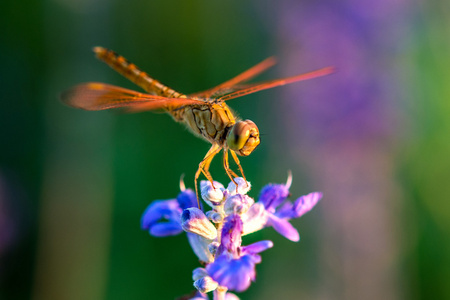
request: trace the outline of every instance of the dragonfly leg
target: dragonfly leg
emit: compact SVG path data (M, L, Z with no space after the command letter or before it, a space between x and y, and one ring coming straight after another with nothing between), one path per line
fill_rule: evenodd
M195 188L198 205L199 210L200 208L200 204L198 190L197 182L201 172L202 173L203 173L208 180L213 184L213 180L212 177L209 172L209 167L211 163L212 160L217 153L220 152L221 148L218 144L213 144L212 146L206 154L202 161L199 164L198 170L196 171L195 176Z
M247 183L247 181L243 171L242 167L236 153L234 151L230 151L233 158L238 167L240 172L241 172L242 176Z
M228 155L228 149L224 149L223 163L224 167L225 170L228 176L231 180L236 186L236 191L237 193L238 185L234 179L236 177L238 177L238 175L233 171L229 168Z

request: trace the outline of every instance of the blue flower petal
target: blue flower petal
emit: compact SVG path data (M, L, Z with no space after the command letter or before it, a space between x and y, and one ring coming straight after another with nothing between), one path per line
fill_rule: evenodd
M165 222L161 223L157 223L152 226L149 230L149 232L152 236L159 237L163 237L177 235L184 231L183 230L178 222Z
M285 219L290 219L295 218L294 204L290 201L286 201L276 210L275 215L280 218Z
M269 215L268 224L272 226L276 231L288 239L292 241L296 242L300 240L300 237L298 231L285 219L278 218L277 216L273 215Z
M262 252L268 249L273 247L273 242L269 240L264 240L242 247L241 248L241 255L249 254L253 254Z
M241 292L247 289L252 281L255 279L255 264L257 260L253 255L246 255L236 259L230 259L225 255L217 257L215 261L206 267L209 275L222 286L226 287L230 290Z
M173 199L171 200L158 200L151 203L147 208L143 214L141 218L141 228L149 231L149 233L155 236L161 237L162 236L173 235L181 233L182 231L180 223L181 209L178 204L177 200Z
M259 197L259 201L263 203L267 211L274 213L276 208L289 196L289 190L287 186L283 184L269 184L264 187L261 192Z
M142 229L147 229L154 224L162 219L168 220L173 219L173 220L178 219L181 213L181 210L176 200L156 200L151 203L146 209L143 214L141 220L141 225Z
M181 208L184 209L192 207L197 207L197 200L195 192L190 189L187 189L179 193L178 197L177 195L177 200Z
M294 217L296 218L300 217L311 210L321 199L324 195L320 192L314 192L309 194L308 194L301 197L296 200L293 207L294 213Z

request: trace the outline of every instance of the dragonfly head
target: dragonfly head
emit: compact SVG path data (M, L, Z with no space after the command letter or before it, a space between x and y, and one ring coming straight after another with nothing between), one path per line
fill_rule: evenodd
M259 131L255 123L250 120L236 122L230 130L228 134L226 139L229 149L233 150L238 154L242 156L248 156L260 143Z

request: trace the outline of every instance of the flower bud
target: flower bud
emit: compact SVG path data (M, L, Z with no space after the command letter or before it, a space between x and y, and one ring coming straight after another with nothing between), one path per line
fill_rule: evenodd
M238 194L237 194L227 198L224 204L224 210L227 216L233 213L242 214L247 212L249 208L253 205L254 201L252 198L246 195Z
M194 282L194 287L199 291L203 293L207 293L214 290L218 287L218 283L215 281L209 276L205 276L205 277L199 279Z
M208 249L212 255L215 255L220 245L218 242L213 242L208 245Z
M221 214L217 212L212 210L213 211L210 211L206 212L206 215L210 221L211 220L214 223L221 223L223 220L224 216Z
M211 206L218 205L223 201L224 197L223 191L225 190L222 184L218 183L219 182L214 181L214 186L208 181L201 181L200 185L201 189L201 196L203 200Z
M197 268L193 270L193 273L192 277L194 281L195 281L208 275L208 274L206 270L207 269L202 268L198 267L200 268Z
M250 190L251 186L250 182L247 181L241 177L238 177L234 178L234 180L237 184L237 188L236 185L232 180L229 184L227 188L228 191L230 195L241 194L245 194Z
M202 236L204 238L211 240L217 238L217 231L213 224L211 223L203 212L197 208L188 208L183 211L181 218L181 223L183 230Z

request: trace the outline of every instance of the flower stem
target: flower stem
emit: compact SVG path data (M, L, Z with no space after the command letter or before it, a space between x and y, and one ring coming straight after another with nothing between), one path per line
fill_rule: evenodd
M219 286L214 292L213 295L213 300L225 300L226 293L227 289Z

